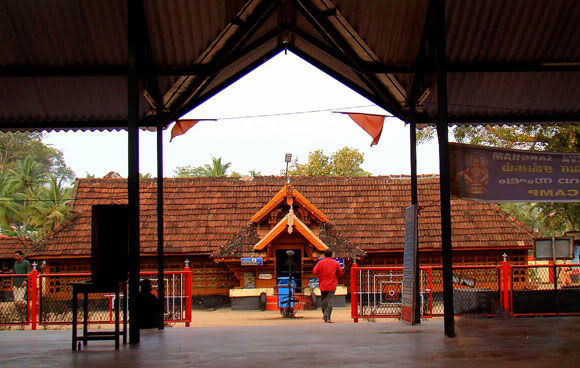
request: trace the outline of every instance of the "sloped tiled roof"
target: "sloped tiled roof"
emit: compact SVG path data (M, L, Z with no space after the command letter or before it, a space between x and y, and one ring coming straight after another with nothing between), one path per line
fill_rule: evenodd
M30 241L17 237L11 237L0 235L0 259L12 259L14 255L14 252L20 250L24 252L25 256L28 255L30 247L32 245Z
M251 181L245 181L238 178L168 178L164 180L165 200L164 210L165 226L165 253L208 254L228 244L248 225L250 220L285 184L285 177L258 177ZM410 178L404 177L292 177L292 185L317 208L327 216L335 232L353 245L367 252L401 249L404 237L403 212L410 201ZM452 200L453 248L491 248L532 247L533 232L493 204L460 200ZM91 204L123 204L127 202L127 179L79 179L73 210L77 213L76 217L45 239L42 254L48 256L90 255ZM421 249L440 249L439 179L436 175L419 177L419 236ZM142 179L140 187L141 195L141 245L143 253L156 253L156 179Z

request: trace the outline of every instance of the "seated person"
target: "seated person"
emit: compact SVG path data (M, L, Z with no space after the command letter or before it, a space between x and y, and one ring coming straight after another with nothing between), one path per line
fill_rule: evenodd
M141 281L140 290L138 297L138 324L140 329L156 328L159 327L158 312L158 300L156 296L152 294L151 280L145 279Z

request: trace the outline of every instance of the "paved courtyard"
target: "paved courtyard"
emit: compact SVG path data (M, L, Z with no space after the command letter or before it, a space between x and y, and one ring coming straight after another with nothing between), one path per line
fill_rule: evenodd
M577 367L580 360L580 318L556 318L503 319L456 319L457 338L450 339L443 336L443 321L439 319L425 321L420 325L412 326L396 321L371 323L364 321L357 324L345 321L326 325L319 319L303 320L296 324L289 323L260 325L203 327L172 327L163 331L143 330L141 344L123 346L116 352L111 341L92 341L80 352L70 351L70 330L0 331L0 366L7 367L194 367L453 367ZM263 318L273 319L276 312L271 313Z

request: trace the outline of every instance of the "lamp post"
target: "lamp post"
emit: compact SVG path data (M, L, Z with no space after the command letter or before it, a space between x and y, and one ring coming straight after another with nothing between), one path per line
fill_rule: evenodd
M292 155L291 153L287 153L285 154L286 170L286 175L287 183L289 183L288 170L289 163L291 162Z
M293 315L291 308L291 300L293 299L291 281L292 283L292 271L293 257L295 253L291 250L287 250L286 253L288 257L289 272L288 285L288 297L287 302L286 317Z

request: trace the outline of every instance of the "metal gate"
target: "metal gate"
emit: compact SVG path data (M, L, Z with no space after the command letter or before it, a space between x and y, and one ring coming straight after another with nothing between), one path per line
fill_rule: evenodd
M401 298L403 286L402 282L403 278L403 267L397 267L379 268L371 267L358 267L355 269L356 279L351 282L351 306L355 314L359 318L373 318L377 317L390 318L400 318L402 302ZM432 296L432 292L429 286L431 270L422 269L420 273L420 294L421 315L426 316L431 316Z
M359 267L353 266L351 270L351 314L353 319L364 318L400 318L402 306L401 294L403 289L402 281L403 277L403 267ZM508 289L501 287L503 271L502 266L457 266L453 268L454 310L454 315L464 315L491 316L503 311L509 294L502 292ZM419 305L421 317L429 317L443 315L442 267L421 267L419 274Z

